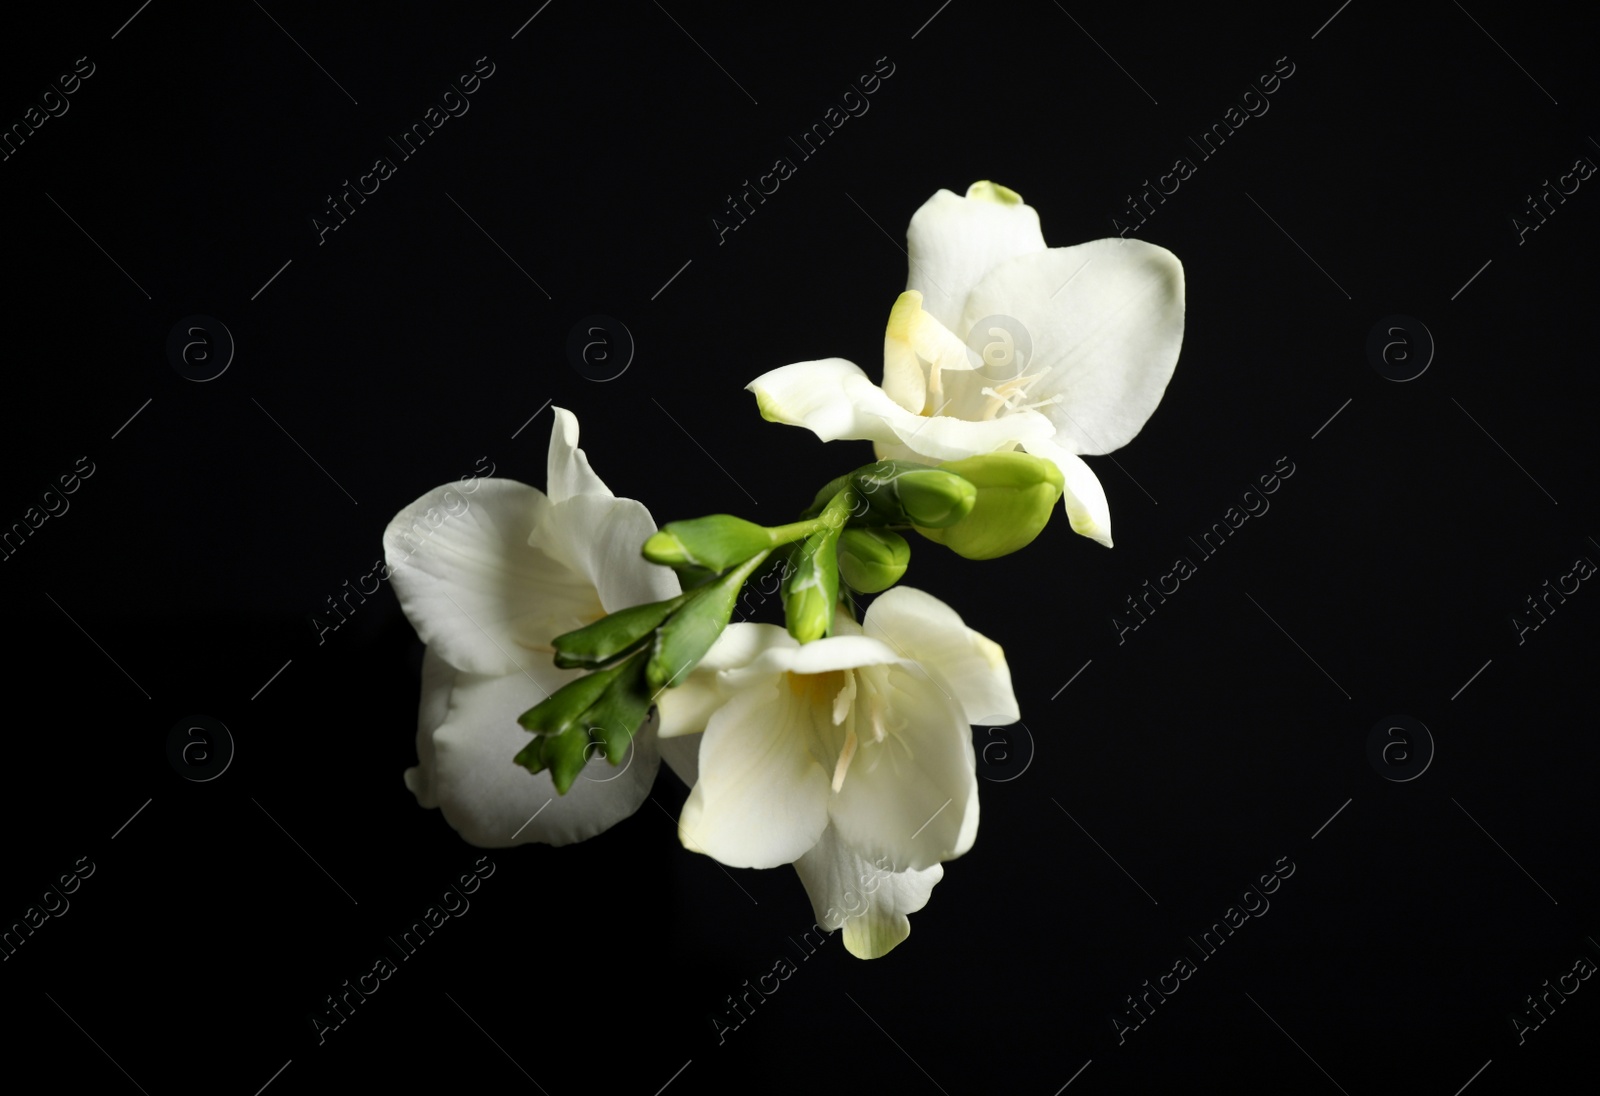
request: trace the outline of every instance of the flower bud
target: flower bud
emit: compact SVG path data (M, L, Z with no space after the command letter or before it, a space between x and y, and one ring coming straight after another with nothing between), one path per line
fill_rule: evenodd
M895 487L902 509L913 524L937 529L963 521L974 508L977 493L974 485L960 475L936 469L906 473L896 479Z
M771 530L731 515L718 514L695 519L669 523L645 542L641 553L651 562L673 567L692 566L719 572L740 563L775 544Z
M892 587L903 575L908 566L910 551L909 543L893 530L878 528L847 528L842 532L838 545L838 568L841 579L851 588L863 593L874 594Z
M932 466L900 461L882 461L859 470L852 475L852 484L870 510L878 519L892 523L907 523L929 527L942 527L960 520L970 512L975 498L974 488L957 474Z
M839 529L825 528L807 538L791 556L790 575L784 586L786 626L791 635L802 644L822 638L831 631L838 594L839 573L836 547L840 534Z
M657 631L649 650L645 679L652 694L665 687L676 685L702 658L729 623L739 593L745 581L767 557L770 549L762 549L757 554L713 581L690 592L688 598Z
M993 559L1013 552L1029 544L1044 528L1063 492L1064 480L1059 468L1051 461L1020 452L1003 452L976 456L942 464L939 468L958 474L975 488L975 501L964 518L940 528L917 523L919 533L969 559Z

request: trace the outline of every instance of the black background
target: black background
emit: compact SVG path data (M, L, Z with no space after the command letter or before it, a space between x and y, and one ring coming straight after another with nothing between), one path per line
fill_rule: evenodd
M7 403L0 522L20 521L46 484L86 454L95 472L0 568L13 644L1 915L11 922L80 856L97 865L64 912L0 966L10 1071L47 1073L85 1091L344 1091L366 1082L559 1092L823 1091L1076 1092L1522 1092L1591 1067L1600 989L1587 982L1521 1045L1508 1015L1582 956L1598 964L1590 583L1519 639L1511 614L1582 555L1600 561L1592 468L1593 266L1599 179L1585 183L1520 243L1512 218L1581 156L1595 161L1593 23L1562 7L1488 2L1303 8L919 4L707 7L568 3L506 7L155 4L120 11L68 5L7 22L0 106L13 121L80 56L95 72L0 169L7 219ZM1006 647L1028 735L973 732L986 763L981 831L889 957L862 963L832 939L720 1043L712 1020L813 921L793 871L728 871L679 847L672 822L687 791L663 766L650 806L587 845L504 849L472 905L320 1045L308 1017L480 855L410 795L420 647L387 588L320 639L311 617L378 558L388 517L429 488L480 468L542 486L551 402L576 412L596 470L662 521L721 510L778 523L870 449L763 422L742 385L777 364L841 354L877 376L883 321L905 278L905 222L933 191L994 178L1037 207L1052 246L1105 237L1132 193L1186 155L1199 170L1137 230L1185 263L1188 325L1175 379L1140 437L1094 467L1110 496L1117 547L1107 552L1056 522L1025 552L986 564L919 547L910 577ZM1297 866L1270 905L1120 1045L1110 1018L1282 856ZM1283 456L1296 469L1256 518L1121 644L1111 618ZM454 118L320 244L310 220L481 56L495 71ZM882 57L895 67L869 102L721 244L710 219ZM164 350L173 323L197 312L221 319L238 344L227 373L203 384L180 377ZM1420 319L1438 345L1427 372L1402 384L1380 377L1365 351L1372 326L1393 313ZM168 729L195 713L226 723L238 753L216 780L186 781L166 760ZM594 312L625 322L638 347L624 376L594 384L568 362L568 332ZM1437 751L1422 776L1397 783L1367 761L1368 730L1395 714L1424 722ZM1188 144L1282 57L1294 73L1207 162Z

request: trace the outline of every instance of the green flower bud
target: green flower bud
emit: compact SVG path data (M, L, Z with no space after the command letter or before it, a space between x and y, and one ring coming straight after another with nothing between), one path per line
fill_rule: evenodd
M908 542L892 530L880 528L846 528L841 534L837 550L839 575L848 586L862 593L878 593L894 585L903 575L909 563L910 549Z
M921 522L916 523L919 533L969 559L993 559L1013 552L1029 544L1046 525L1065 487L1060 469L1051 461L1020 452L1003 452L976 456L942 464L940 468L958 475L975 487L975 501L966 517L940 528Z
M590 625L556 637L553 642L556 666L563 668L597 668L636 648L677 609L689 599L687 594L668 600L636 606L613 613Z
M975 486L960 475L937 469L905 473L895 481L896 494L907 517L914 525L941 528L956 524L968 516L974 508L977 494Z
M636 656L612 668L593 673L568 684L518 718L521 725L535 734L534 739L516 755L515 762L535 773L549 769L558 793L564 795L593 755L593 746L600 746L612 765L618 765L625 757L628 745L648 714L651 699L645 689L644 658Z
M651 562L671 566L696 566L719 572L773 546L772 534L766 528L730 515L717 514L685 521L670 522L645 542L642 555Z
M810 642L830 634L839 595L839 576L837 546L843 529L859 497L853 489L847 487L839 490L826 505L815 521L821 526L788 555L789 573L783 585L786 625L789 632L800 643Z
M688 601L657 630L655 640L649 649L646 680L652 694L681 680L701 659L727 626L743 584L768 556L770 549L765 549L717 579L691 592Z
M838 593L839 573L836 546L840 534L838 529L825 529L812 535L792 554L790 576L784 586L784 598L786 625L790 634L801 644L825 637L831 630Z
M927 465L901 461L881 461L852 473L851 484L866 503L867 513L862 516L892 523L907 523L930 527L942 527L959 521L969 513L975 500L975 489L957 474Z

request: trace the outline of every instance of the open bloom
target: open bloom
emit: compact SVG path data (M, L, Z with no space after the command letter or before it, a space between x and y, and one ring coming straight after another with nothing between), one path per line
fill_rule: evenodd
M565 797L557 795L549 771L531 774L512 760L529 739L517 717L581 673L553 667L551 640L619 609L676 596L681 588L672 570L643 561L638 548L657 528L641 502L616 497L591 469L578 441L578 421L569 411L556 407L548 458L548 493L509 479L482 478L467 498L453 483L430 491L396 515L383 536L388 569L402 608L426 646L417 737L419 764L405 772L405 782L423 807L437 807L466 841L480 847L502 847L531 842L561 845L590 838L636 811L647 795L659 765L653 722L642 727L624 764L613 768L598 750Z
M1081 456L1109 453L1131 441L1153 413L1176 366L1184 327L1184 282L1181 264L1170 251L1138 240L1104 239L1069 247L1047 248L1036 211L1006 187L979 181L962 197L942 189L917 210L908 228L909 286L889 312L882 387L872 383L858 366L840 357L804 362L769 371L748 385L767 419L807 427L823 439L872 439L879 457L937 462L1017 448L1055 462L1065 477L1064 504L1074 531L1111 546L1110 517L1104 490Z
M941 862L961 855L972 846L979 822L975 759L969 725L1013 723L1019 716L1005 657L999 646L963 624L955 610L922 591L898 586L876 599L860 625L841 613L832 636L801 645L776 625L733 623L684 682L658 699L663 742L701 733L696 767L683 775L693 786L679 821L682 844L731 866L768 867L794 862L824 928L843 928L847 949L862 958L883 955L909 934L908 913L921 909L942 873Z

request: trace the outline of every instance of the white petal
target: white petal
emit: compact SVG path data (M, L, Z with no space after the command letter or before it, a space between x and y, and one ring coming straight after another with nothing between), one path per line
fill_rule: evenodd
M772 644L763 650L745 666L724 671L721 676L724 686L737 689L770 676L787 672L805 675L864 667L899 663L902 657L879 640L862 635L843 635L824 638L802 645Z
M1086 461L1051 441L1029 441L1023 446L1028 453L1053 461L1061 471L1064 479L1063 504L1073 530L1109 548L1113 546L1108 503L1102 486Z
M828 822L829 777L808 750L815 733L816 708L788 687L784 679L770 676L764 684L739 691L710 719L699 750L699 777L680 815L679 836L686 849L704 853L731 867L772 867L795 861L814 845Z
M596 494L609 497L613 494L593 471L583 450L578 448L579 424L573 413L561 407L551 407L554 419L547 461L547 492L552 501L561 502L580 494Z
M424 653L421 675L421 697L419 706L416 742L419 761L417 765L404 771L404 782L416 797L421 808L435 808L439 805L434 790L436 768L432 735L447 717L456 670L429 647Z
M1025 368L1029 374L1048 368L1051 372L1028 390L1029 401L1061 395L1062 401L1041 409L1055 424L1057 442L1075 453L1094 455L1112 451L1130 442L1155 410L1173 373L1180 352L1184 321L1184 278L1181 264L1171 252L1139 240L1106 239L1009 259L990 270L967 299L964 321L968 325L990 314L1006 314L1020 321L1031 337L1032 355Z
M664 742L680 736L697 734L704 730L711 716L732 694L726 685L723 671L739 670L770 648L795 648L799 645L783 628L772 625L740 622L729 625L691 672L657 696L656 703L661 716L659 735Z
M884 856L875 863L843 843L831 825L811 851L793 864L810 897L817 925L830 931L842 928L846 949L859 958L878 958L890 951L910 934L908 915L923 908L943 874L942 864L918 871L894 871L892 862Z
M515 673L549 661L548 644L554 636L596 619L603 609L589 579L528 545L528 538L549 501L539 490L507 479L486 478L470 499L457 493L453 484L434 489L398 513L383 533L386 559L400 605L425 645L457 669L480 674Z
M529 537L529 544L581 574L596 591L606 613L677 596L681 588L675 573L667 567L647 562L641 555L641 547L657 528L647 509L637 501L607 494L578 494L546 508Z
M976 831L977 787L975 760L968 723L956 702L916 669L894 666L886 671L890 721L905 720L900 734L890 733L883 742L863 740L839 791L829 803L828 815L844 842L871 858L887 855L898 867L920 870L960 855L969 849Z
M922 292L926 310L962 338L973 320L991 314L985 311L974 317L963 317L969 293L994 266L1007 259L1044 250L1046 246L1035 210L1006 188L976 182L964 198L942 188L913 215L907 234L910 267L907 288Z
M842 358L831 358L792 364L764 373L745 387L756 395L761 414L767 420L811 429L823 441L846 439L891 440L894 435L885 424L885 415L910 414L870 380L859 367Z
M915 588L898 586L877 597L866 613L863 630L927 670L961 705L968 724L1005 725L1021 718L1004 652L998 644L965 625L957 611L935 597Z
M909 459L939 462L1011 449L1018 445L1050 438L1056 429L1049 419L1035 411L1025 411L987 420L974 421L942 415L924 417L906 414L896 406L897 413L887 420L893 435L888 439L877 439L880 458L889 460L895 442L912 455Z
M659 764L653 720L645 722L621 766L611 767L598 747L565 796L557 795L549 771L532 775L512 760L532 737L517 724L516 718L566 681L578 676L578 672L549 669L542 672L538 683L519 673L496 677L458 673L446 719L433 735L436 798L448 822L470 844L491 849L533 842L562 846L594 836L637 811L652 785Z
M922 312L922 298L920 293L908 291L901 294L892 307L885 333L884 374L883 389L898 405L915 414L920 414L926 402L926 375L912 340L912 327Z

